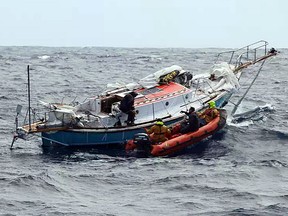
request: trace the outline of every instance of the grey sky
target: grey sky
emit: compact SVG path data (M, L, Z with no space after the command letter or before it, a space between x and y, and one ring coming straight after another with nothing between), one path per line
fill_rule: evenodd
M288 48L288 27L288 0L282 0L2 0L0 6L1 10L0 17L0 22L2 29L0 36L0 45L13 45L22 46L26 45L41 46L102 46L125 47L180 47L195 48L218 47L236 48L261 39L267 40L272 45L277 48Z

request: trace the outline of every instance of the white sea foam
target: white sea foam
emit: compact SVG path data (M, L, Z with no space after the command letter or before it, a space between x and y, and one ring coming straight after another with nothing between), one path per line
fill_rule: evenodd
M240 122L233 122L234 118L230 116L228 116L226 123L226 124L230 126L241 127L249 127L247 126L252 125L254 124L252 120L250 119L251 120L247 120Z
M42 55L44 56L38 56L39 59L45 60L50 58L50 56L46 55Z

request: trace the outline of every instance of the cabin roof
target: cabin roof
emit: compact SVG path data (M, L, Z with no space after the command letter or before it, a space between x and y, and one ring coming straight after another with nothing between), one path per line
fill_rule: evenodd
M156 100L158 100L170 98L181 95L188 92L191 92L191 90L177 83L171 82L167 83L169 84L165 84L154 87L150 89L145 89L137 90L137 93L139 93L139 95L143 95L141 98L141 96L136 98L135 101L135 105L141 105L145 103L153 102Z

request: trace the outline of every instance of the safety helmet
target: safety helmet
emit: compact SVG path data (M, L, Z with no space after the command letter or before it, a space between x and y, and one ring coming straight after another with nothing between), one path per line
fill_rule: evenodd
M209 101L208 104L209 104L209 108L215 108L216 106L215 101Z
M156 120L155 124L158 125L162 126L163 125L165 124L163 123L162 119L156 119Z

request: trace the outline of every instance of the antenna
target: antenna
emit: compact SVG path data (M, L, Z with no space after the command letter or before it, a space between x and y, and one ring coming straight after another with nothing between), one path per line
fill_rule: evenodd
M29 65L27 66L28 82L28 109L29 125L29 131L33 130L31 128L31 112L30 97L30 72Z

